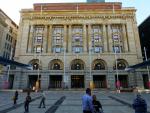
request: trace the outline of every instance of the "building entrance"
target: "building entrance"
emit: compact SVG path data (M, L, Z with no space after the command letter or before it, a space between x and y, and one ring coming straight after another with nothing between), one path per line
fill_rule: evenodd
M106 76L104 75L93 75L93 80L95 88L107 88Z
M84 88L84 75L72 75L71 78L71 88Z
M28 88L34 89L32 88L36 87L36 83L38 79L38 75L29 75L29 81ZM40 87L40 80L41 76L39 76L39 89Z
M148 76L149 75L146 74L142 75L143 79L143 84L145 89L146 89L150 88L148 86Z
M49 84L49 88L62 88L62 75L52 75L48 78L50 78L49 82L50 80Z
M128 75L118 75L118 78L120 82L120 86L123 88L128 88ZM115 84L117 81L117 75L115 75Z
M14 76L15 75L9 75L9 89L12 89L13 88Z

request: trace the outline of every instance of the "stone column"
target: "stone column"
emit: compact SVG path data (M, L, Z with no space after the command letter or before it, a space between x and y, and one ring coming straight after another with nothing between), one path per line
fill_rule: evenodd
M134 33L133 31L135 39L135 44L137 51L138 58L141 63L143 61L142 54L141 46L140 41L138 30L137 24L136 21L133 21L133 27Z
M47 89L48 89L49 83L49 76L45 73L44 72L41 76L41 88L42 90Z
M107 25L103 24L103 42L104 48L104 52L108 52L108 43L107 39L106 26Z
M143 81L142 74L141 72L136 72L135 74L137 82L137 86L140 88L143 88L144 89Z
M126 25L127 29L127 34L129 45L129 51L133 53L136 53L135 41L133 27L132 26L132 22L130 21L128 22L127 23L127 27Z
M71 53L72 51L72 29L71 25L69 25L69 29L68 38L68 49L67 47L68 51L69 52Z
M128 78L129 82L128 82L130 87L131 86L137 85L136 80L135 82L136 78L135 80L136 76L135 78L135 72L133 73L134 72L129 72L128 75L129 80Z
M49 33L47 33L48 35L48 43L47 41L48 47L48 53L51 53L52 51L52 25L49 25L49 28L47 32Z
M28 38L27 51L29 53L33 52L31 51L32 49L32 44L33 32L33 26L31 25L29 25L29 29Z
M21 54L26 54L27 52L27 45L28 47L27 43L28 43L27 39L27 35L29 32L30 26L29 28L29 23L25 23L23 27L21 40L20 44L21 42L21 46L20 50ZM34 36L29 37L32 38ZM31 45L30 48L32 47Z
M115 85L115 74L113 72L112 68L109 67L108 70L109 70L107 76L107 87L111 89L115 89L116 88Z
M88 52L89 50L89 46L91 49L92 45L92 41L91 37L92 33L91 30L92 32L91 25L89 23L88 28L88 37L87 35L88 39Z
M67 49L68 49L66 45L67 45L67 25L64 25L64 37L63 41L65 50L67 51Z
M108 30L107 34L108 32L108 40L109 52L113 52L112 46L113 46L112 38L112 34L111 25L109 23L108 27L107 32Z
M47 51L47 38L48 36L47 35L48 27L49 26L45 25L44 30L43 36L44 34L43 39L43 46L42 44L43 48L43 53L46 53Z
M87 34L86 25L84 23L83 28L83 51L86 52L87 52Z
M25 72L25 73L21 70L23 69L17 69L17 70L14 76L13 89L24 89L28 87L28 73Z
M123 39L124 49L125 52L128 52L128 38L126 34L127 33L126 29L126 25L124 24L122 24Z

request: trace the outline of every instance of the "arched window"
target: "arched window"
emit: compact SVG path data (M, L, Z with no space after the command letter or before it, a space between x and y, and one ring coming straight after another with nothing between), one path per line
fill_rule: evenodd
M117 62L117 69L120 70L124 70L126 68L127 64L124 60L118 59ZM116 68L116 63L113 68L114 68L115 71Z
M49 69L52 70L63 70L63 62L62 61L58 59L56 59L52 60L49 64Z
M101 63L96 63L94 67L94 70L104 70L105 68L105 66Z
M39 59L34 59L30 61L29 64L32 65L33 69L33 70L37 70L40 69L41 70L42 69L41 60L39 63Z
M117 66L119 70L124 70L126 67L125 63L123 62L118 62Z
M36 63L34 63L33 66L33 70L37 70L39 67L40 66Z
M71 64L71 70L84 70L84 64L82 60L76 59L77 60L73 60Z
M60 65L58 63L54 63L53 68L53 70L60 70Z
M100 59L95 59L92 63L92 70L105 70L106 68L106 62L104 60Z

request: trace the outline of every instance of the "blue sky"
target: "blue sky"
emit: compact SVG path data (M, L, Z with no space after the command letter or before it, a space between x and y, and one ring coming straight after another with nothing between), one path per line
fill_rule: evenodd
M20 15L19 11L24 8L31 8L33 7L33 3L42 3L42 2L46 3L50 3L67 2L84 2L87 0L0 0L0 8L17 24L19 23ZM150 16L150 8L149 3L150 5L150 0L104 0L107 2L122 2L122 6L125 7L135 7L137 9L136 16L138 25L142 22L149 16Z

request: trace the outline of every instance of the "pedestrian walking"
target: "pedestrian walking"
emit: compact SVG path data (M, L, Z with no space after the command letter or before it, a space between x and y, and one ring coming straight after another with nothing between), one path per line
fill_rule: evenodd
M141 96L141 94L137 94L136 98L134 100L132 105L134 110L135 110L135 113L147 113L147 104L145 100L145 98L144 100Z
M16 90L13 98L14 104L15 106L17 103L18 95L18 91Z
M23 113L28 113L29 111L29 104L31 101L31 99L30 92L28 92L26 97L25 100L24 104L25 112Z
M91 93L91 89L89 88L86 89L86 93L87 94L83 95L82 100L82 105L83 113L94 113L94 108L93 107Z
M97 100L96 95L93 95L92 97L93 99L92 104L93 102L94 109L94 113L103 113L102 105L101 105L100 101Z
M42 104L44 109L45 107L45 102L46 96L43 90L42 96L39 107L37 108L41 108Z

